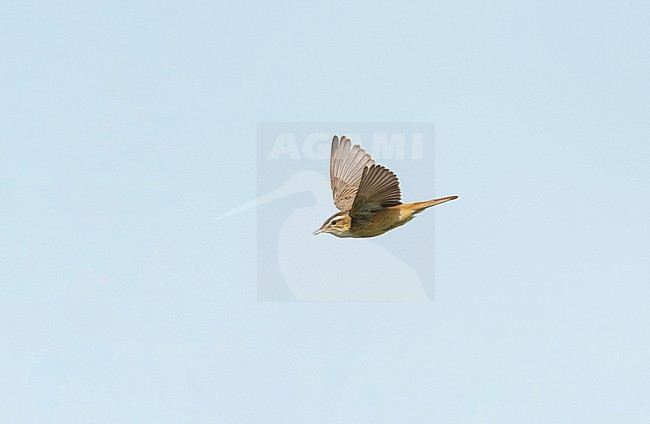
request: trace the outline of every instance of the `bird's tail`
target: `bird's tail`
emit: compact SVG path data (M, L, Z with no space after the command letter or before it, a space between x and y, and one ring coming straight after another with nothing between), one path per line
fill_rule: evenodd
M411 206L414 214L418 213L430 207L456 199L459 197L457 196L450 196L426 201L412 203Z

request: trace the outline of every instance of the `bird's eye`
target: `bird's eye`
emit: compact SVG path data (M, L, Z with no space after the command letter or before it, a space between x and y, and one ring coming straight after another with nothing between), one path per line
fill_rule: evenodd
M337 221L336 220L332 220L334 221L331 221L330 225L335 225Z

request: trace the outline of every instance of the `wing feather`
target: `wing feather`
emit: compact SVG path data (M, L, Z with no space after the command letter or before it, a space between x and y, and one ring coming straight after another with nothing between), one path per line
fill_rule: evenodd
M399 185L399 181L395 173L383 166L374 164L364 169L359 187L351 208L350 215L354 218L364 217L369 213L387 207L401 205L401 191Z
M358 145L352 146L350 139L343 135L339 141L338 136L334 136L332 143L330 161L330 177L334 203L337 208L342 211L349 210L352 206L358 190L365 169L374 164L375 162L365 150Z

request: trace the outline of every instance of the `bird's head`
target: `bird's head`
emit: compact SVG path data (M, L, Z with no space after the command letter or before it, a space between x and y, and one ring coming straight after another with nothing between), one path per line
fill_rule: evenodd
M319 229L314 232L314 236L321 233L329 233L334 235L338 237L350 237L351 217L347 211L344 212L339 212L333 215L327 219Z

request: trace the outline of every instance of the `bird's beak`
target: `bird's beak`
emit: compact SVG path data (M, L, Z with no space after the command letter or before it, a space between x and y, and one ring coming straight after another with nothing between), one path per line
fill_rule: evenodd
M321 228L317 230L313 233L313 235L317 235L322 233L326 230L323 228Z

